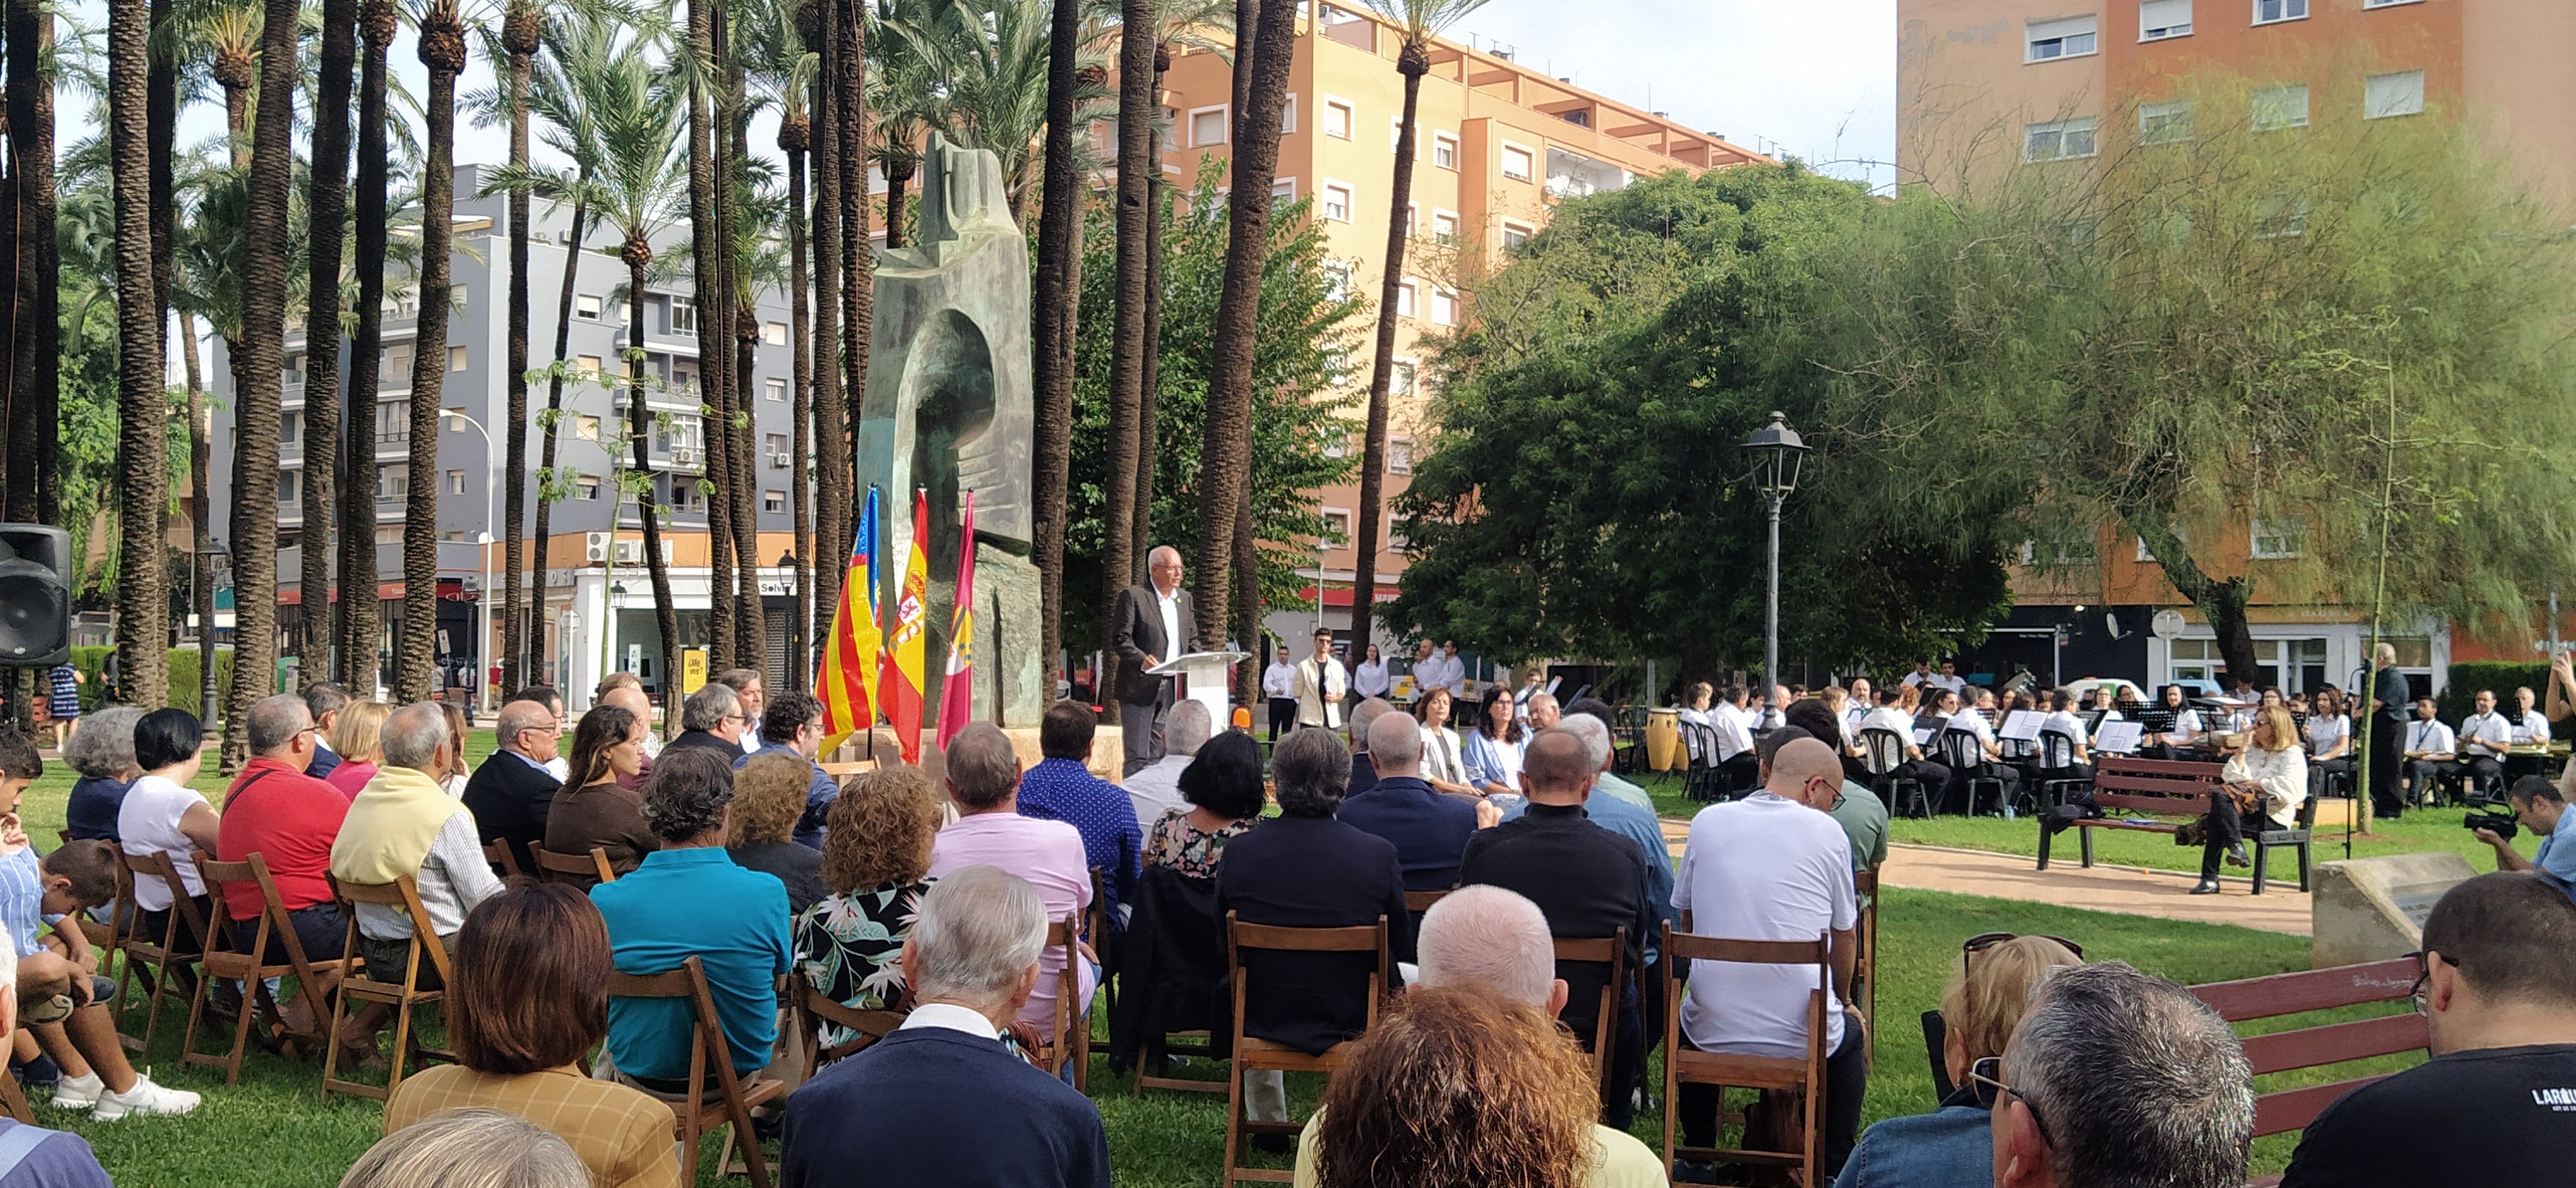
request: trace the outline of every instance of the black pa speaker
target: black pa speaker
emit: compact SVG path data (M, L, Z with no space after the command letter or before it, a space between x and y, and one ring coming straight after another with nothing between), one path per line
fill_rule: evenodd
M32 666L51 667L68 661L70 648L69 541L66 531L39 523L0 523L0 667Z

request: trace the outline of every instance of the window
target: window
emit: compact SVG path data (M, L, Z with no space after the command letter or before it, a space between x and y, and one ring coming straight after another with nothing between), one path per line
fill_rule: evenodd
M575 418L575 435L578 440L600 441L602 426L601 418L595 415L577 414Z
M374 536L380 550L388 547L399 548L402 542L403 530L400 525L380 527L375 530Z
M1297 183L1294 177L1274 180L1273 199L1274 209L1295 202L1297 195Z
M380 386L407 390L410 386L413 361L413 345L408 342L390 344L384 349L380 371Z
M602 378L604 374L604 360L598 356L579 356L576 360L576 370L581 376L594 380Z
M468 425L464 418L466 413L463 407L451 407L441 409L439 419L448 432L460 434L467 431Z
M788 336L788 328L785 323L772 321L763 323L762 340L769 345L782 346L787 344Z
M1323 537L1330 542L1346 543L1351 539L1352 531L1351 513L1345 510L1335 509L1323 509L1322 516L1324 527Z
M408 400L380 400L375 410L375 422L376 440L379 448L404 446L409 440Z
M2169 678L2175 681L2213 681L2224 664L2215 639L2186 637L2172 640L2170 644Z
M453 372L462 372L468 369L468 348L461 345L450 347L448 351L448 371Z
M2137 537L2135 544L2135 560L2140 563L2151 563L2156 560L2149 547L2142 537Z
M1456 137L1446 133L1436 132L1432 134L1432 163L1439 168L1453 170L1458 168L1458 151L1459 143Z
M616 324L620 326L626 326L631 324L633 316L632 304L622 300L615 309Z
M1514 250L1523 246L1531 236L1532 230L1528 227L1506 221L1502 226L1502 245L1505 250Z
M2097 49L2097 19L2093 14L2052 20L2028 22L2025 27L2027 52L2025 61L2036 62L2094 54Z
M1535 171L1535 154L1528 148L1505 142L1500 151L1500 169L1503 176L1509 179L1527 182L1531 180Z
M1323 135L1349 141L1353 136L1354 113L1351 105L1345 101L1327 100L1323 107Z
M787 381L783 378L772 377L764 380L764 398L769 401L784 402L787 397Z
M2254 0L2253 22L2257 25L2289 20L2304 19L2308 16L2309 0Z
M2139 7L2141 41L2153 41L2189 35L2192 31L2192 0L2142 0Z
M576 475L573 481L573 488L576 499L583 501L595 501L600 497L601 481L597 476L585 475Z
M697 311L694 298L677 295L667 297L669 320L669 332L675 335L691 335L697 333Z
M382 504L402 502L407 496L408 488L408 464L393 464L378 467L376 487L376 502Z
M1417 363L1407 360L1396 360L1391 363L1389 388L1392 395L1409 396L1414 392L1417 368Z
M2192 137L2192 103L2186 100L2143 104L2139 110L2141 142L2153 144L2187 141Z
M2365 93L2365 118L2374 119L2419 114L2424 110L2424 72L2419 70L2367 75Z
M1446 246L1454 245L1458 240L1459 220L1458 215L1452 212L1435 210L1432 217L1431 228L1431 238L1435 244Z
M600 320L603 310L603 299L596 295L582 294L575 297L575 316L582 319Z
M1354 204L1352 190L1347 184L1324 182L1319 187L1319 216L1327 220L1348 222L1352 220Z
M2255 205L2256 238L2296 237L2302 235L2310 204L2303 198L2272 197L2258 200Z
M1409 438L1391 438L1388 443L1387 456L1387 468L1390 473L1401 474L1409 474L1413 468L1411 460L1413 444Z
M2408 4L2421 3L2423 0L2363 0L2363 8L2368 9L2391 7Z
M2031 162L2092 157L2096 150L2096 119L2088 117L2076 119L2027 125L2025 132L2025 160Z
M2287 521L2270 521L2257 517L2250 522L2251 555L2258 559L2279 559L2294 558L2301 555L2303 543L2303 532L2297 524Z
M1353 274L1350 264L1340 261L1326 261L1322 269L1327 281L1327 295L1330 300L1340 302L1350 300L1353 278Z
M1435 324L1445 326L1455 326L1458 322L1459 308L1459 297L1454 293L1435 289L1431 302L1431 321Z
M303 370L303 358L300 354L286 357L282 366L282 383L289 388L301 387L305 381Z
M1282 134L1294 134L1297 130L1298 94L1290 93L1283 97L1281 129Z
M446 472L446 490L448 494L462 495L465 490L465 471L461 469L451 469Z
M295 444L299 438L302 414L298 412L287 412L282 417L280 429L280 444L289 445Z
M1398 316L1408 318L1415 316L1418 297L1418 285L1411 281L1404 281L1399 284L1396 301Z
M2252 98L2253 128L2258 131L2302 127L2309 123L2309 93L2306 84L2292 84L2261 89L2254 92Z
M276 502L281 505L296 504L300 498L300 470L282 469L278 473Z
M1349 440L1347 433L1335 433L1326 437L1323 443L1323 453L1325 457L1338 459L1348 455Z
M783 513L786 509L786 497L782 490L764 490L762 500L762 509L765 513L774 514Z
M1193 110L1188 117L1192 148L1226 144L1228 129L1228 115L1226 106Z

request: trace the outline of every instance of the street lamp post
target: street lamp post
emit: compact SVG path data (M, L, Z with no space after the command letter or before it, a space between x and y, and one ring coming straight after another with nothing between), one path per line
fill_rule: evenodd
M200 662L201 724L211 728L217 717L216 649L214 631L213 598L191 598L209 608L200 626ZM198 554L194 580L211 592L215 586L215 572L229 555L229 549L219 541L211 540Z
M491 683L488 676L492 657L492 606L494 575L491 554L496 517L494 499L499 483L493 440L487 429L462 409L441 409L441 418L471 426L485 440L487 465L486 514L483 530L476 536L482 572L482 585L477 601L481 621L475 651L474 685L476 705L486 712L490 711Z
M1752 434L1741 444L1757 457L1757 488L1769 497L1769 537L1764 670L1766 687L1778 686L1778 620L1780 569L1780 520L1784 500L1796 487L1805 455L1809 450L1797 432L1786 425L1783 412L1773 411L1768 425Z

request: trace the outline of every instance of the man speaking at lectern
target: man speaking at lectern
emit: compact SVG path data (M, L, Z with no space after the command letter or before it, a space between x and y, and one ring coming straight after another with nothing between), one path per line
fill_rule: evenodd
M1148 558L1149 584L1131 585L1120 593L1113 617L1112 645L1121 661L1114 693L1120 706L1124 774L1133 774L1163 755L1162 721L1176 697L1172 677L1151 675L1144 670L1198 650L1193 603L1189 593L1180 589L1184 569L1178 551L1167 545L1154 548Z

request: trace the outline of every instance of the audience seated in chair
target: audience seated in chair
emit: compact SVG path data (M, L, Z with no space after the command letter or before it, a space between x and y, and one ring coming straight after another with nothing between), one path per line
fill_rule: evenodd
M1833 1188L1910 1188L1927 1185L1987 1185L1993 1183L1993 1135L1989 1122L1995 1097L1988 1082L1974 1080L1971 1072L1997 1078L1997 1065L2034 986L2056 967L2079 964L2081 956L2053 937L1985 935L1970 940L1942 995L1938 1017L1944 1034L1939 1056L1946 1082L1954 1087L1932 1113L1884 1119L1869 1127L1855 1148Z
M595 1181L575 1150L562 1139L514 1115L493 1109L466 1108L443 1111L418 1124L387 1135L364 1153L339 1182L339 1188L587 1188Z
M2079 1188L2086 1185L2156 1185L2160 1188L2242 1188L2254 1122L2254 1094L2248 1062L2227 1023L2184 988L2116 961L2059 968L2043 977L2002 1057L2001 1076L1981 1083L1991 1098L1993 1188ZM2410 1125L2402 1134L2418 1138L2427 1132Z
M1013 1021L1029 1017L1027 1002L1035 988L1051 979L1039 962L1053 909L1028 882L988 864L953 868L922 898L920 915L901 951L904 976L916 999L902 1026L861 1051L826 1068L788 1098L781 1161L786 1188L835 1188L864 1185L1010 1185L1014 1188L1110 1188L1108 1141L1097 1110L1083 1094L1022 1060L999 1040Z
M743 756L743 741L749 734L752 722L739 693L727 684L711 681L688 696L682 705L681 722L683 733L663 747L662 755L693 749L703 749L718 752L729 764Z
M579 856L596 847L605 850L612 871L621 877L633 871L661 843L644 819L642 792L628 787L626 781L643 770L643 741L647 735L646 722L623 708L601 705L585 714L576 730L571 762L573 774L556 794L549 810L542 848L554 854ZM594 880L588 875L551 873L543 876L585 885ZM735 755L717 751L729 766Z
M0 1145L27 1144L26 1155L3 1181L15 1188L111 1188L111 1181L84 1139L70 1132L44 1130L21 1123L0 1110ZM13 936L0 929L0 1041L8 1040L20 1017L22 994L44 1001L52 998L51 990L30 988L37 975L28 966L52 966L45 980L66 982L70 972L60 958L48 952L20 959L21 946Z
M214 857L223 862L246 862L252 854L261 855L307 961L326 962L346 956L347 922L328 878L331 852L352 804L335 789L308 774L316 732L305 698L280 693L254 703L247 723L252 756L227 794ZM257 881L227 883L220 886L236 949L248 953L255 944L266 902ZM306 995L297 994L286 1006L290 1028L308 1033L317 1030ZM282 943L272 938L270 952L258 955L264 964L283 964L289 959ZM337 985L336 974L323 971L315 1002ZM370 1033L378 1020L370 1017L359 1031Z
M1348 794L1354 796L1367 791L1375 786L1379 775L1368 752L1368 732L1379 717L1391 712L1398 712L1393 704L1378 696L1364 698L1352 711L1346 723L1346 740L1353 749L1351 777Z
M352 702L350 695L340 684L327 680L308 683L301 691L316 729L316 756L306 773L316 779L325 780L342 760L331 746L330 739L342 714Z
M1382 716L1370 727L1370 750L1380 780L1370 791L1342 800L1337 816L1342 824L1386 840L1395 848L1403 871L1406 891L1442 891L1457 885L1459 864L1466 842L1481 824L1500 820L1500 806L1443 795L1421 777L1424 734L1415 724L1395 716Z
M745 758L734 774L736 790L726 851L738 866L776 876L786 888L790 913L800 913L826 894L820 876L823 852L799 843L793 838L810 801L810 761L798 754L766 751ZM792 705L792 700L810 700L805 694L783 694L779 702ZM840 794L836 782L833 799Z
M79 775L69 794L63 813L66 839L118 841L116 829L119 809L129 787L141 773L134 754L134 733L144 711L128 706L105 706L84 716L80 730L62 747L62 760Z
M200 916L211 917L212 901L191 858L196 850L218 851L219 817L202 795L188 786L201 771L202 728L195 716L183 710L165 708L147 714L137 722L135 740L137 763L144 773L132 783L119 807L117 835L126 855L159 855L179 874L185 892L199 901ZM142 878L133 886L133 899L139 914L134 930L156 943L164 936L173 912L172 892L164 879ZM179 953L196 953L203 939L190 935L183 914L176 941ZM174 979L192 986L193 978L174 969Z
M1178 786L1179 778L1202 746L1206 744L1214 733L1211 716L1203 703L1187 700L1176 703L1164 714L1164 753L1158 760L1126 776L1121 784L1140 826L1148 830L1169 808L1186 807Z
M1185 802L1159 816L1152 826L1143 857L1144 866L1165 866L1185 877L1212 881L1228 844L1260 824L1265 801L1258 744L1249 735L1230 734L1206 741L1182 775L1177 788Z
M824 771L817 760L824 735L822 702L810 694L791 691L766 699L760 719L758 749L735 760L738 769L760 755L784 755L802 761L806 777L800 811L792 831L793 841L811 850L819 850L823 838L824 818L829 805L841 792L838 782Z
M1578 710L1562 714L1557 727L1573 732L1584 745L1588 761L1596 766L1590 797L1584 803L1583 814L1593 823L1634 843L1644 866L1648 905L1658 922L1671 920L1672 860L1656 811L1642 792L1610 772L1614 749L1605 706L1587 699L1576 704L1599 708L1599 713ZM1503 821L1518 820L1527 810L1526 803L1503 810ZM1653 957L1656 933L1651 930L1640 939L1651 963ZM1634 800L1621 790L1636 792ZM1658 1037L1648 1036L1650 1045Z
M1852 781L1847 768L1829 813L1843 830L1850 845L1855 871L1877 870L1886 861L1890 827L1889 808L1866 785ZM1788 739L1783 732L1795 729L1834 748L1839 737L1839 721L1825 702L1811 698L1793 702L1784 713L1785 726L1766 737L1759 749L1765 762L1764 779L1768 777L1767 762Z
M1029 818L1060 821L1072 825L1082 838L1086 867L1101 871L1101 887L1111 931L1124 930L1125 906L1132 903L1145 836L1130 798L1116 786L1092 774L1087 766L1097 728L1097 714L1085 704L1063 699L1048 708L1040 720L1041 762L1024 772L1017 793L1018 813Z
M828 893L796 917L792 942L800 975L826 997L857 1010L898 1010L908 1003L900 955L932 882L928 875L934 841L942 820L939 792L919 767L889 764L854 778L829 808L820 877ZM839 1047L856 1037L848 1030L827 1021L822 1038L824 1048Z
M331 851L330 875L343 882L390 884L407 875L415 880L417 893L442 944L449 947L467 912L501 888L481 847L473 818L461 803L447 795L427 773L440 767L453 745L443 712L433 703L420 703L400 708L384 720L381 733L384 764L352 803ZM383 905L357 904L359 943L369 977L399 986L404 980L415 924L406 910ZM422 990L440 989L434 968L424 960L416 984Z
M1641 998L1636 979L1645 968L1644 939L1656 931L1659 920L1649 903L1646 864L1632 843L1587 819L1585 810L1597 768L1580 734L1561 727L1531 737L1519 775L1529 803L1524 816L1478 833L1467 842L1459 878L1467 886L1449 899L1486 885L1516 893L1537 906L1554 937L1572 939L1604 938L1624 928L1627 948L1620 985L1612 991L1619 1006L1603 1088L1603 1122L1624 1130L1632 1116L1631 1087L1636 1083L1644 1058ZM1573 993L1566 1023L1587 1047L1595 1034L1607 968L1594 962L1573 962L1563 968ZM1433 932L1430 914L1421 925L1426 942Z
M967 726L950 743L946 752L946 787L962 816L937 832L929 872L936 879L968 866L989 865L1008 871L1036 887L1051 921L1085 916L1092 900L1092 885L1082 835L1072 824L1022 815L1017 808L1022 768L1008 736L988 722ZM1053 1027L1059 974L1066 959L1052 947L1042 958L1044 976L1021 1008L1020 1019L1044 1032ZM1088 959L1077 973L1080 1001L1073 1005L1073 1016L1086 1015L1099 972Z
M600 914L578 888L521 880L475 907L457 937L455 981L446 994L446 1021L457 1064L430 1067L404 1079L385 1106L382 1128L390 1136L457 1108L492 1108L527 1121L569 1143L599 1188L676 1188L678 1176L670 1106L630 1087L591 1078L580 1063L606 1035L606 987L612 964L608 934Z
M2558 1182L2576 1145L2576 1112L2569 1111L2569 1089L2576 1086L2576 910L2563 887L2533 873L2499 872L2475 877L2448 890L2430 911L2421 933L2423 973L2416 999L2426 1018L2431 1060L2346 1094L2306 1127L2283 1180L2284 1188L2409 1188L2437 1184L2517 1185Z
M548 766L561 751L563 727L552 711L539 701L513 701L501 707L495 730L496 749L469 777L461 799L474 816L482 843L507 842L520 871L536 870L528 847L544 844L551 805L563 782Z
M340 762L332 766L325 782L352 799L373 779L383 762L381 732L394 707L383 701L352 701L341 711L331 729L329 743Z
M737 866L724 850L734 790L731 757L708 747L664 753L644 791L644 816L661 844L629 875L590 888L591 898L606 922L617 972L636 975L670 972L691 956L699 957L737 1076L749 1077L769 1063L777 1034L777 979L790 970L789 914L784 886L776 877ZM693 1006L685 999L611 998L604 1058L615 1078L662 1097L686 1094L694 1032Z

